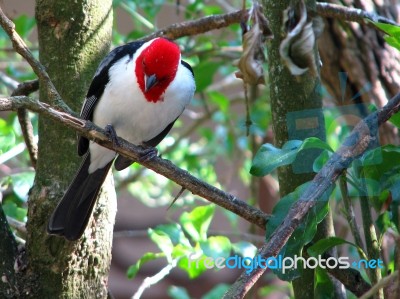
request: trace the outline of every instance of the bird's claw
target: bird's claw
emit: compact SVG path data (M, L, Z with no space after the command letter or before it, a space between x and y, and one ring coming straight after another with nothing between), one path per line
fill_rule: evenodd
M118 137L116 132L112 124L107 124L105 128L105 130L109 138L112 142L114 147L115 147L119 146Z
M138 160L140 162L147 162L151 160L157 156L158 152L157 148L153 147L143 147L143 151L142 151Z

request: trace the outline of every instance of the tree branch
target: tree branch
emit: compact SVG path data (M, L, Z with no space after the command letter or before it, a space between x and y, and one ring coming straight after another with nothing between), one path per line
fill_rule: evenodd
M195 35L205 33L209 31L226 27L230 25L239 23L247 18L248 14L248 10L240 10L224 14L208 16L194 20L177 23L157 31L139 40L149 40L153 38L163 36L172 39L177 39L181 37ZM398 26L400 25L394 21L384 17L380 16L373 12L369 12L356 8L351 8L339 5L324 2L322 3L316 3L316 13L323 17L339 19L344 21L361 23L365 23L365 18L374 22L380 22Z
M146 289L149 288L159 282L164 278L177 266L179 259L174 259L170 262L162 269L159 272L152 276L148 277L145 278L140 286L133 296L130 298L135 299L140 299Z
M18 118L21 128L25 143L27 148L33 168L36 168L37 157L38 151L37 145L34 139L33 129L28 113L26 109L19 109L17 112ZM32 80L19 84L16 89L12 92L11 96L27 96L31 93L36 92L39 88L39 80Z
M388 120L391 116L400 110L400 92L381 109L373 113L358 123L351 133L346 139L341 147L331 157L315 177L307 189L302 194L297 202L293 204L286 217L282 223L273 233L266 244L259 248L257 254L266 259L273 256L277 256L294 231L302 222L304 218L312 207L317 203L319 199L324 193L338 178L343 171L349 167L353 160L363 154L372 140L376 138L371 132ZM244 272L236 281L224 296L224 298L243 298L266 270L262 268L258 268L249 273Z
M378 292L386 287L391 284L394 284L398 277L398 270L395 271L389 275L383 278L374 285L373 285L371 289L360 297L360 299L367 299L372 297L378 293Z
M200 180L191 175L186 171L177 167L169 161L158 157L149 161L139 162L144 166L160 174L173 181L194 194L204 198L234 213L248 221L264 229L269 216L261 211L249 205L244 201L238 198ZM21 96L19 97L0 98L0 111L12 110L14 111L23 108L33 111L57 121L75 130L81 135L107 148L111 149L124 156L133 160L137 161L144 149L138 146L133 145L121 138L118 138L118 145L114 145L108 138L105 131L89 121L85 121L75 117L65 112L59 111L49 105L27 97Z
M173 24L157 31L156 31L140 40L149 40L154 38L162 36L171 39L175 39L186 36L190 36L208 32L214 30L226 27L230 25L239 23L243 20L246 19L248 11L239 10L234 12L218 15L213 15L200 18L196 20L187 21Z
M399 24L392 20L385 17L380 16L373 12L368 12L361 9L342 6L340 5L328 3L317 3L316 6L317 13L321 16L359 23L365 23L365 19L375 22L387 23L392 25L399 26Z
M71 114L75 113L62 101L60 96L53 84L43 65L35 58L28 48L25 43L15 30L15 24L10 20L7 17L0 6L0 24L8 35L16 52L20 54L30 65L42 84L45 86L49 97L55 105L70 113Z

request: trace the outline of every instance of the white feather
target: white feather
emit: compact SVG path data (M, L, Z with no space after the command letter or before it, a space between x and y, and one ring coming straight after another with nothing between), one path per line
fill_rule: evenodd
M159 134L172 122L181 114L192 98L195 90L195 85L193 77L190 71L180 63L175 78L166 89L163 100L155 103L147 101L144 96L138 85L134 69L136 58L148 44L147 42L136 52L132 59L127 55L121 59L110 68L109 73L110 80L105 89L95 108L93 116L93 122L97 125L103 128L110 123L114 128L118 136L123 138L132 143L138 145L155 137ZM91 173L97 169L103 167L113 159L116 153L101 146L91 141L89 148L91 156L91 164L88 171Z

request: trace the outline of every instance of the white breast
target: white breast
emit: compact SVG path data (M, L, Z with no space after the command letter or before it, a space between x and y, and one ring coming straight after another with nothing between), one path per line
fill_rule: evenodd
M112 124L118 136L123 138L134 144L139 145L143 142L150 140L159 134L172 122L181 114L192 98L195 90L195 85L193 77L189 70L180 64L175 78L166 90L163 100L155 103L147 101L138 86L134 69L134 59L141 53L136 53L132 60L128 55L112 66L109 71L110 81L107 85L102 96L96 106L93 115L93 122L97 125L104 128L108 124ZM90 143L91 163L89 171L91 172L104 166L115 157L115 153L92 142Z

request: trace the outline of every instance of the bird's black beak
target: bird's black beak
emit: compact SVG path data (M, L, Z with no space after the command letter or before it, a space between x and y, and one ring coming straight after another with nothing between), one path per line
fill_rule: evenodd
M149 90L158 83L158 81L156 75L152 74L154 75L149 76L145 75L145 92L147 92Z

